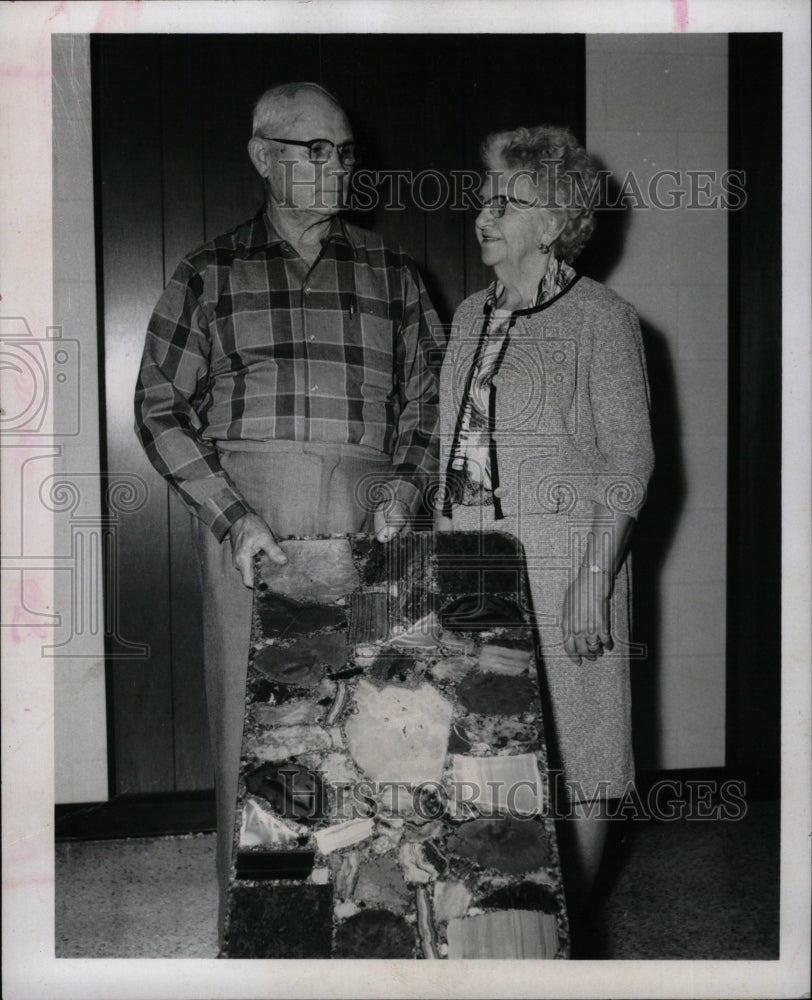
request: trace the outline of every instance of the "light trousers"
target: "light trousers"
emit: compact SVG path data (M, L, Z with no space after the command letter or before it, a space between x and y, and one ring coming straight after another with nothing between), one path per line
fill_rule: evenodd
M372 498L380 496L372 486L373 481L387 482L391 466L389 457L359 446L302 443L282 441L252 445L243 441L220 451L221 466L253 511L265 519L275 536L365 532L372 530ZM211 752L214 767L217 826L217 873L219 889L219 933L222 942L238 789L238 773L246 705L245 698L252 611L253 591L245 586L232 561L232 548L227 536L221 544L201 521L194 519L195 541L202 573L204 668Z

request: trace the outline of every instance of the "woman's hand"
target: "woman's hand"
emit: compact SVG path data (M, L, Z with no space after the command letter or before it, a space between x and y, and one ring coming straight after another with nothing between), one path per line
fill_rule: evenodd
M579 666L584 658L593 661L614 647L610 629L610 599L614 580L607 570L593 570L583 565L566 593L562 613L562 628L565 652Z

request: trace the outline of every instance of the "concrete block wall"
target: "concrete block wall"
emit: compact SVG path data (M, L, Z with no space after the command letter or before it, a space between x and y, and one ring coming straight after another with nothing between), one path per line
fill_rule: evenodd
M671 768L710 767L724 765L725 733L726 467L727 437L727 212L721 208L691 208L686 197L682 207L667 211L655 207L630 210L623 245L607 283L635 305L671 368L676 405L672 420L685 491L658 581L660 617L655 680L649 687L656 716L650 724L657 737L640 767ZM610 35L586 36L587 146L620 181L632 170L644 193L657 170L680 171L680 187L691 189L687 171L725 171L727 167L727 40L725 35ZM671 180L661 183L663 193L678 186ZM657 475L667 480L670 469L659 466Z

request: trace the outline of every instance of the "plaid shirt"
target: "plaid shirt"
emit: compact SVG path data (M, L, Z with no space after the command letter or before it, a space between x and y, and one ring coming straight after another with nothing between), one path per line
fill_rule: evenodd
M277 439L359 445L393 456L393 493L415 511L424 485L437 469L437 378L428 362L431 349L445 345L439 322L411 257L386 245L376 235L334 218L320 256L312 266L278 236L264 212L252 220L201 247L182 260L157 305L150 321L135 396L136 432L151 462L220 540L249 508L222 471L216 449L217 441L265 441Z

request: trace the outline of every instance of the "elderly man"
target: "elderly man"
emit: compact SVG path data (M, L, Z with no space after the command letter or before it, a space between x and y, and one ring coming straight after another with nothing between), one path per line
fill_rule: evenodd
M152 464L170 482L193 512L203 580L205 676L217 801L221 931L237 790L255 558L260 555L266 567L287 562L278 535L373 531L380 542L396 535L420 505L422 488L436 469L437 384L426 355L439 341L439 323L413 262L404 252L340 218L356 156L350 124L334 96L312 82L274 86L256 104L248 152L266 188L265 209L250 221L194 251L181 262L160 299L149 325L135 399L136 431Z

